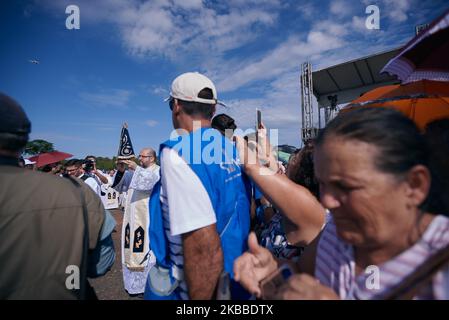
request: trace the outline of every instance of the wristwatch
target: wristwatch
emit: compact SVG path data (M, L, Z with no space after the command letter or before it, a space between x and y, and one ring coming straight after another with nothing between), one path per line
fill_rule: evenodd
M262 204L262 209L264 212L267 208L271 208L274 206L270 203L263 205Z

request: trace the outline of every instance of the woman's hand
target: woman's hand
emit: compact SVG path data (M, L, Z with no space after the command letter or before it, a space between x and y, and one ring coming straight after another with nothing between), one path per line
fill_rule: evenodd
M260 127L257 131L258 143L257 147L258 149L258 155L259 161L269 168L276 174L279 170L279 166L271 145L267 133L267 129L262 122Z
M311 276L307 274L297 274L291 276L284 285L281 286L273 297L267 297L268 299L289 300L337 300L341 298L330 288L320 284L318 280Z
M254 232L251 232L248 239L249 250L234 261L234 279L240 283L247 290L258 297L261 297L260 281L277 269L277 263L271 253L265 248L258 244L256 236Z
M257 147L256 142L251 140L248 142L243 138L238 136L234 136L234 139L239 156L241 165L242 165L244 171L249 174L254 168L256 170L261 167L258 162L257 155Z

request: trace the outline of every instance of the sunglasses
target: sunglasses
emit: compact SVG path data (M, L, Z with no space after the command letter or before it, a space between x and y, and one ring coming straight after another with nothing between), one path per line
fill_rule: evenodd
M175 104L175 100L174 98L170 98L169 103L170 110L173 111L174 106Z

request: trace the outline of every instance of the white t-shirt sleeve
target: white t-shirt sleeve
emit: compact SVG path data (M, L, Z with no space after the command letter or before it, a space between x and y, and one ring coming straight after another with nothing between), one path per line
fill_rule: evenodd
M170 230L173 236L185 233L205 227L216 223L216 217L209 195L198 177L187 164L178 154L177 152L169 148L164 148L161 157L162 187L164 192L167 196L169 210Z
M89 177L84 181L99 197L101 194L101 192L100 187L97 182L96 182L94 178Z

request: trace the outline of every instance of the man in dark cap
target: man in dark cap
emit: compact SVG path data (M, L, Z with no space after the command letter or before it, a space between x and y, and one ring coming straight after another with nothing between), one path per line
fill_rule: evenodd
M89 290L87 276L93 277L105 274L113 264L115 257L111 236L115 223L114 219L105 211L101 201L88 186L71 178L64 179L34 171L21 169L18 165L19 157L28 140L31 124L21 106L11 98L0 93L0 189L0 300L7 299L84 299L92 296L93 291Z
M213 118L211 123L211 127L217 129L223 135L230 139L231 139L234 131L237 127L234 119L226 114L220 114L218 115L217 115Z

